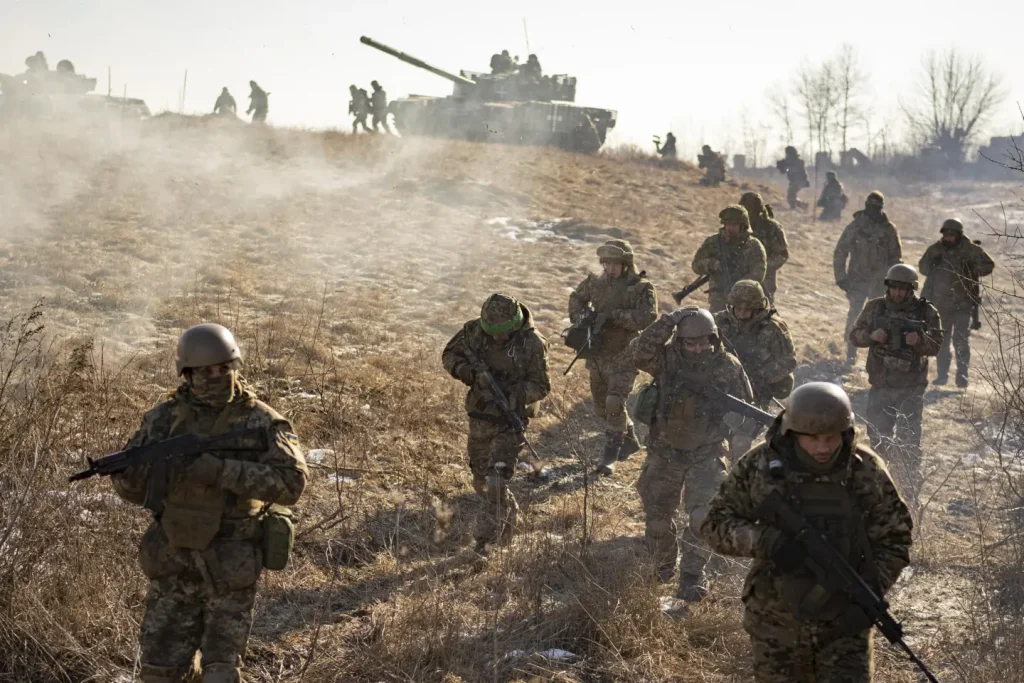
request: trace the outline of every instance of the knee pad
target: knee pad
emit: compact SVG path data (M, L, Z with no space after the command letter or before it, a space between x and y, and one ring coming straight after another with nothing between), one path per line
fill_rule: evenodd
M233 664L218 662L205 665L202 670L202 674L201 683L241 683L241 675L239 669Z
M674 536L673 525L671 518L665 518L659 517L657 518L648 518L646 522L646 529L648 534L657 537Z

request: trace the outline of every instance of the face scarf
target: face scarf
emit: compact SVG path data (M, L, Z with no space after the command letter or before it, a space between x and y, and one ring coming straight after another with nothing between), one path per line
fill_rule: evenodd
M223 407L233 399L236 393L236 388L238 373L236 369L231 369L225 374L218 377L210 377L195 371L191 372L190 384L192 396L196 404L214 407Z

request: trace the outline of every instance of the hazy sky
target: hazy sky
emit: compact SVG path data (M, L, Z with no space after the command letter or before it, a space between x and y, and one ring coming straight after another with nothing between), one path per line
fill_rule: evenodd
M245 110L250 78L271 92L270 123L314 127L347 127L347 85L379 79L392 98L411 93L448 95L451 84L358 43L363 33L447 70L487 70L490 55L505 47L525 61L527 51L522 20L526 19L531 50L538 54L546 73L571 73L579 78L577 102L619 110L619 125L610 141L650 145L650 135L672 129L680 139L681 153L695 152L702 141L731 152L742 152L741 120L745 111L752 126L775 123L763 96L767 88L788 82L803 60L817 62L836 53L843 42L853 43L871 80L876 129L886 120L899 124L898 98L910 92L924 53L953 45L980 56L1004 76L1009 96L991 128L997 133L1022 131L1016 102L1024 100L1024 43L1004 27L1019 25L1020 6L1013 2L855 2L760 1L702 2L523 0L513 3L471 2L467 0L379 0L354 3L349 0L178 0L170 3L147 0L1 0L0 72L20 73L25 56L43 49L52 68L60 58L71 58L79 72L98 77L105 92L107 67L113 70L113 91L144 98L152 110L177 109L185 69L189 70L185 111L208 112L222 86L227 85ZM775 149L780 139L773 132L768 143Z

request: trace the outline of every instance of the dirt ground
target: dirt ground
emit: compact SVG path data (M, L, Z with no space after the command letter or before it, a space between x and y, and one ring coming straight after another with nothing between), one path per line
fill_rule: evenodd
M748 681L747 641L739 626L741 563L729 561L709 600L686 615L651 578L642 551L643 518L633 486L643 459L635 456L607 480L588 476L601 444L582 365L563 378L571 353L562 343L568 292L598 265L594 249L609 237L630 239L667 313L673 291L694 278L689 263L702 238L718 229L717 212L749 189L761 192L787 230L792 258L781 272L777 306L793 333L800 362L797 378L840 380L862 410L867 387L864 369L843 367L845 298L833 283L830 254L843 226L786 209L782 179L769 186L732 180L714 190L698 185L699 172L606 154L590 157L540 149L234 127L166 116L130 131L4 130L0 145L0 319L15 319L40 301L48 354L61 357L85 348L89 382L60 413L61 435L43 457L45 477L29 476L24 449L3 460L0 481L37 499L39 514L0 524L0 576L12 587L0 606L0 641L17 652L0 661L0 680L128 681L136 663L135 638L146 586L133 558L146 516L113 498L108 482L94 480L68 490L61 478L83 464L82 456L119 448L144 410L172 388L174 341L184 327L202 321L218 321L238 331L250 382L294 423L314 466L306 494L296 509L299 539L288 569L264 576L246 669L255 681ZM915 535L914 564L889 597L912 645L949 680L988 680L962 673L998 661L972 653L997 649L980 623L1021 619L989 593L1006 504L995 492L1004 473L985 444L988 394L980 387L929 389L925 416L926 506ZM524 522L521 535L483 565L468 552L476 506L465 456L462 388L439 367L443 344L496 291L511 293L530 306L549 344L553 392L529 430L551 471L543 481L515 480ZM960 216L1004 266L1008 263L975 212L1001 226L1001 203L1014 204L1016 184L847 185L853 209L872 188L886 193L886 211L903 236L905 260L915 264L948 216ZM894 650L878 644L880 681L918 680ZM980 366L996 340L988 323L972 340ZM36 579L9 558L12 547L37 559ZM32 524L62 530L59 543L27 532ZM1001 265L996 284L1010 281Z

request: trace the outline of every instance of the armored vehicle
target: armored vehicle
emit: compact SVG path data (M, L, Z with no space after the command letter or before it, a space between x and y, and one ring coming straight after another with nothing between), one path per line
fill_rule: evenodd
M391 101L389 109L399 132L404 135L418 135L503 143L549 145L586 153L596 153L604 142L608 130L615 126L617 113L611 110L575 105L576 78L568 75L539 75L515 71L497 74L486 74L462 70L457 76L367 37L362 36L362 43L448 80L454 84L453 94L447 97L412 95Z
M36 66L15 76L0 73L0 118L22 117L46 119L79 118L90 114L111 115L138 118L149 116L150 112L144 100L91 94L96 85L96 79L77 74L72 63L62 59L54 70Z

